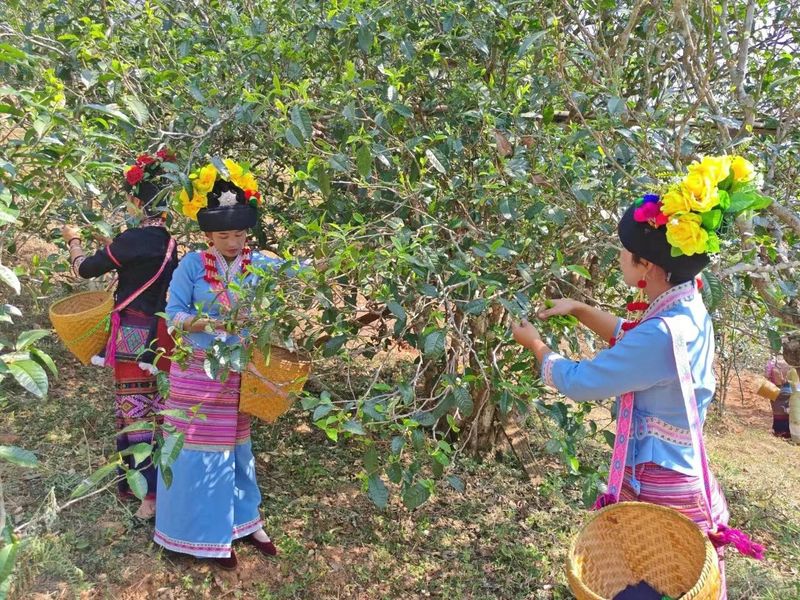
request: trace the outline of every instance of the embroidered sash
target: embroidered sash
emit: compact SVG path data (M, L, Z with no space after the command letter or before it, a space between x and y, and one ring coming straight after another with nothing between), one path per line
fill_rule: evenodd
M700 418L695 395L687 346L682 333L677 329L669 318L656 316L681 299L692 294L675 288L679 293L670 301L666 298L658 303L659 307L652 311L648 318L659 318L666 326L671 337L674 357L682 394L689 422L689 430L695 460L703 478L704 490L703 499L705 512L712 529L708 534L709 538L717 548L732 543L739 552L757 559L763 559L764 547L752 541L745 533L714 521L711 505L710 477L702 430L702 423ZM622 394L618 415L617 431L609 473L607 492L599 496L595 504L595 509L618 502L624 477L625 464L631 432L634 398L634 393Z

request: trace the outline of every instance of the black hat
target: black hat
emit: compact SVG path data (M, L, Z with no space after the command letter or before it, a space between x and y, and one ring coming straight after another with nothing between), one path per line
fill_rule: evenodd
M618 235L621 242L628 251L657 265L667 272L669 282L675 284L683 283L692 279L704 269L709 263L710 259L707 253L688 255L672 256L672 247L666 238L666 226L655 227L649 222L639 222L634 219L634 215L637 205L633 204L625 212L618 225Z
M217 179L212 189L207 195L208 205L197 212L197 219L200 229L205 232L244 230L254 227L257 223L258 215L256 207L247 199L244 191L232 183L223 179Z
M167 211L166 200L167 196L164 194L159 195L162 190L167 186L160 186L150 181L141 181L135 188L129 184L125 183L126 190L143 203L142 208L148 216L153 216Z

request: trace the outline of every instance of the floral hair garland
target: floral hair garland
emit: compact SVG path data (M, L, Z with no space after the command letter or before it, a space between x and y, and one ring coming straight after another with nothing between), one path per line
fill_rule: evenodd
M139 184L145 181L149 181L157 178L162 173L162 163L173 163L176 159L176 155L166 148L162 148L153 155L145 153L138 156L135 163L124 168L124 175L126 183L130 186L130 190L134 195L138 195L139 191Z
M655 194L647 194L635 202L634 221L646 222L655 228L666 226L666 238L671 247L672 256L719 253L720 241L717 233L726 215L735 216L747 210L759 210L771 204L771 199L760 194L757 189L755 167L741 156L708 156L690 164L686 176L678 183L674 185L662 196Z
M212 162L196 170L189 175L192 188L192 197L190 198L186 189L182 189L178 194L177 200L180 212L189 218L196 221L198 211L208 206L208 194L213 188L218 178L229 182L243 190L247 201L256 208L262 204L262 197L258 190L257 181L246 165L240 164L230 159L223 159L223 163L227 173L223 173Z

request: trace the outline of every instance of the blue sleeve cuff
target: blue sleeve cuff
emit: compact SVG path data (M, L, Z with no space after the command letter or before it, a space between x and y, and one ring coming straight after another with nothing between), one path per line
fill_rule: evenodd
M617 322L616 326L614 330L613 337L614 338L618 340L621 330L623 322L624 324L624 319L620 318L617 321Z

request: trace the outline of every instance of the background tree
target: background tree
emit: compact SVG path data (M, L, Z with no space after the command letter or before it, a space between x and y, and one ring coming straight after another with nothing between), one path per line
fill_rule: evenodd
M731 239L706 275L706 292L722 341L743 330L774 345L797 324L798 207L798 11L792 2L490 2L228 2L188 3L169 0L77 2L6 2L0 27L0 134L0 263L14 265L13 254L31 236L55 237L59 221L91 222L104 231L121 224L114 207L122 164L141 149L165 143L178 150L187 172L172 174L177 186L206 155L248 159L268 191L270 217L258 233L260 244L277 252L326 258L327 270L299 279L290 295L268 284L254 302L261 317L284 335L303 322L302 344L329 359L302 405L330 438L355 437L365 446L363 481L374 503L385 506L390 479L411 508L425 501L458 452L482 453L495 448L505 432L518 440L518 423L533 409L552 437L546 450L561 455L570 473L584 480L586 498L592 497L597 474L580 460L580 441L599 429L588 417L589 408L544 396L528 359L509 344L508 317L528 313L549 296L572 295L606 307L621 305L625 292L615 272L615 221L622 208L703 153L738 152L762 165L766 192L776 199L768 214L740 223L741 239ZM30 293L54 296L53 273L66 270L62 257L41 256L32 264L16 265ZM548 324L547 334L577 350L583 339L564 320ZM350 394L330 389L331 378L348 379Z

